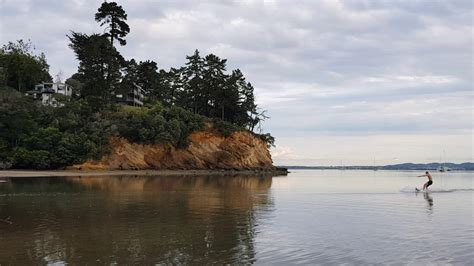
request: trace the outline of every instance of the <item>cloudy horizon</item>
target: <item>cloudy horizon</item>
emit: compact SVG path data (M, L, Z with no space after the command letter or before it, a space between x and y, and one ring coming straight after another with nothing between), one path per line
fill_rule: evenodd
M161 70L181 66L185 63L185 57L198 48L202 54L213 53L228 60L228 71L239 68L254 86L258 104L271 118L264 123L264 131L276 136L276 147L271 150L276 165L364 165L415 162L423 163L441 161L462 162L473 161L473 21L473 4L470 0L446 1L337 1L333 0L313 1L117 1L127 12L131 33L126 37L127 45L118 48L126 59L134 58L138 61L155 60ZM91 34L104 32L94 20L94 15L103 0L50 1L28 0L1 0L0 5L0 44L20 39L31 40L37 51L46 53L52 77L61 70L64 79L76 72L78 63L69 47L66 35L73 31Z

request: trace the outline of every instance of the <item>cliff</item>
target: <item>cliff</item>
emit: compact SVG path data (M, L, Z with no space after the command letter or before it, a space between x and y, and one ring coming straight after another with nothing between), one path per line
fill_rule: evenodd
M246 169L265 170L273 170L274 168L269 150L267 146L266 142L248 132L241 131L235 132L228 137L224 137L212 132L206 132L200 131L190 135L190 145L184 149L178 149L168 144L141 144L131 143L125 139L116 137L110 139L112 150L110 154L105 156L100 161L89 161L82 164L72 166L70 169L85 170L101 170L154 169L158 170L173 169L235 169L242 170Z

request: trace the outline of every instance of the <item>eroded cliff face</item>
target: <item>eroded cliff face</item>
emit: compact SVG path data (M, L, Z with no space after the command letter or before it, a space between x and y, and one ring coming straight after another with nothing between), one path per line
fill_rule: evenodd
M247 169L270 170L274 170L270 153L266 143L248 132L241 131L233 133L230 137L223 137L211 132L196 132L190 135L190 145L184 149L178 149L166 144L158 144L150 145L131 143L122 138L112 138L110 142L112 149L111 153L103 158L99 161L89 161L79 165L75 165L71 167L72 169L91 170L104 170L155 169L159 170L172 169L235 169L242 170Z

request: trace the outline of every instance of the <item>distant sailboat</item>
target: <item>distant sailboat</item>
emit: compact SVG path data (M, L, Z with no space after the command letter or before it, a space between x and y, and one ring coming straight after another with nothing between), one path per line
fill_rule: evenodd
M444 172L451 171L451 169L449 167L445 166L445 163L441 163L442 162L441 157L440 155L440 164L440 165L437 170L440 172ZM443 150L443 154L445 158L446 157L445 154L445 150Z
M439 166L437 170L440 172L452 171L451 170L450 168L443 165L444 166Z

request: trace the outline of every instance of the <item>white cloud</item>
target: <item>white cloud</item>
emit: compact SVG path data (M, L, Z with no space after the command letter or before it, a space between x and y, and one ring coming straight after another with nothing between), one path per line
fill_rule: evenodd
M277 146L273 148L272 147L271 152L273 160L280 161L293 160L302 159L302 157L295 154L291 147L281 146Z

